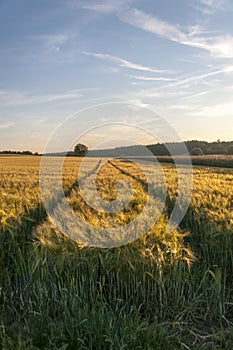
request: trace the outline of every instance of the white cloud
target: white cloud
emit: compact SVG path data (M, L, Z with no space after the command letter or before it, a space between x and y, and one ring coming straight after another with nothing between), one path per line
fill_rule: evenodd
M121 67L131 69L142 71L150 72L155 73L168 73L168 71L164 70L157 69L149 67L134 63L119 57L107 54L90 52L83 52L81 53L92 57L93 57L108 61L116 64Z
M225 73L230 72L228 73L233 72L233 65L228 65L230 66L225 66L227 67L223 68L223 70Z
M233 56L233 37L229 35L228 35L224 37L216 37L214 41L209 47L209 51L214 55L227 58L232 58Z

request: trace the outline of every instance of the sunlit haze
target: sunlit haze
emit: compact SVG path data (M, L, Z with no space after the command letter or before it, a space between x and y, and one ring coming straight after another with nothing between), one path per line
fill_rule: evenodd
M43 151L52 133L67 117L87 108L105 103L125 102L148 108L166 119L176 130L182 140L196 139L209 141L222 140L232 140L233 90L233 2L229 0L167 0L161 1L147 0L52 0L31 1L1 0L0 6L1 50L0 63L0 132L1 138L0 149ZM104 136L99 133L91 132L89 136L83 136L83 140L90 147ZM54 151L64 150L65 146L61 137L60 144L55 147ZM139 141L145 144L153 142L151 138L142 137ZM118 130L113 128L115 137L120 138L122 129ZM95 113L87 113L88 118L95 120Z

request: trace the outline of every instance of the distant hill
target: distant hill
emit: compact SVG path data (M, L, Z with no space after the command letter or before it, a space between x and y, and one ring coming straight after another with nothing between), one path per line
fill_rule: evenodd
M193 141L179 142L170 142L162 144L163 143L154 144L146 146L149 151L154 155L159 156L180 155L186 155L191 152L195 149L199 149L202 154L206 155L229 154L233 154L233 141L229 141L227 142L223 141L209 142L204 141L192 140ZM113 157L130 156L141 156L145 155L145 146L141 145L133 145L135 146L119 147L113 149L99 150L92 151L91 154L93 156L104 157L115 156ZM185 150L184 143L186 147Z

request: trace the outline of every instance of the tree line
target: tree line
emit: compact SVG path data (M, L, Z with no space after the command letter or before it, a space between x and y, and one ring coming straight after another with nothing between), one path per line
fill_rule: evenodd
M218 140L214 142L201 141L195 140L180 142L175 142L159 143L145 146L141 145L126 146L118 147L111 149L96 150L92 150L90 156L104 157L131 156L145 156L145 147L154 155L159 156L179 155L183 155L187 154L187 150L190 155L233 155L233 141L222 141ZM47 154L50 155L60 155L77 156L84 157L88 152L88 147L81 143L75 144L74 151ZM41 155L37 152L34 153L30 151L16 151L6 150L4 151L0 151L0 154L39 155ZM184 147L185 144L186 150Z
M41 155L37 152L33 153L33 152L27 150L25 151L16 151L6 150L2 150L4 151L0 151L0 154L18 155Z

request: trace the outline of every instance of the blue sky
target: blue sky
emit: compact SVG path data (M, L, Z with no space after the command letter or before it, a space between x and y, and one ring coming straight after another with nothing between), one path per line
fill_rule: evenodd
M182 139L232 140L233 92L233 2L229 0L143 0L49 0L32 1L0 0L0 31L1 35L0 58L0 149L9 149L43 151L48 139L57 126L69 116L80 110L97 104L113 102L124 102L149 107L164 117L177 131ZM95 118L94 114L88 113L87 118ZM62 142L56 150L63 148Z

